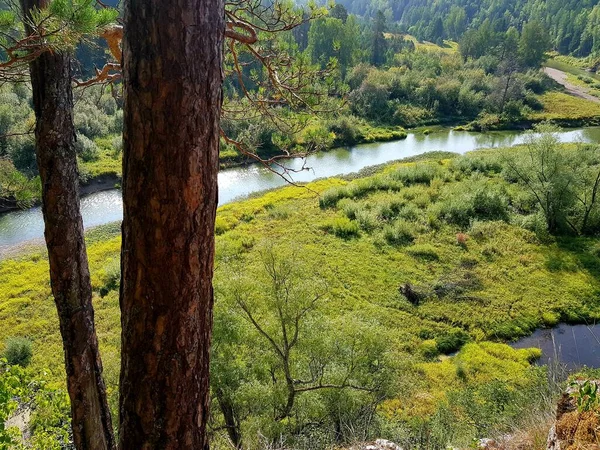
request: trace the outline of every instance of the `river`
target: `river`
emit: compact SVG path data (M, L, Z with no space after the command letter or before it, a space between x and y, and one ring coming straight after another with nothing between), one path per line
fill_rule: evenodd
M532 335L522 339L511 345L515 348L525 348L536 347L542 350L542 355L537 364L550 364L557 362L571 369L576 369L586 366L592 368L600 368L600 324L584 325L577 325L559 324L556 328L536 330Z
M366 144L319 153L309 156L306 161L296 159L286 162L289 168L298 170L304 167L310 168L291 175L295 182L307 182L315 179L356 172L366 167L421 154L427 152L440 150L463 153L477 149L505 147L522 144L526 133L514 131L479 133L460 132L444 129L427 135L420 133L410 133L405 140L382 143ZM219 175L219 205L224 204L253 193L285 185L284 179L260 165L255 164L221 171ZM2 249L43 236L43 222L40 207L5 213L0 216L0 256ZM87 228L123 219L121 191L115 189L94 193L81 199L81 208L85 227ZM559 136L563 142L587 142L600 143L600 127L562 131Z

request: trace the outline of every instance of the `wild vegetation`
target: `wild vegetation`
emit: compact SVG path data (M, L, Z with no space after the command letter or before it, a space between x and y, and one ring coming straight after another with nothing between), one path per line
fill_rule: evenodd
M600 225L597 197L600 180L600 155L596 146L560 146L552 130L544 128L520 150L511 149L459 158L441 154L391 165L354 179L323 180L300 194L290 188L224 208L216 219L218 166L257 160L278 165L283 158L355 143L405 137L404 127L450 122L475 131L529 125L552 116L564 123L594 123L599 115L587 101L568 98L539 71L548 51L566 45L549 26L555 19L506 7L502 20L488 7L486 20L471 20L478 11L454 11L449 25L437 15L426 26L435 43L417 41L385 11L358 18L340 4L328 8L284 2L190 0L175 2L129 0L122 12L91 0L27 0L0 3L0 78L8 106L0 110L3 206L29 206L42 197L47 253L35 250L0 262L0 319L9 324L0 364L0 435L3 445L106 450L161 447L228 448L328 448L384 435L412 448L465 447L477 437L509 432L546 409L555 387L547 369L531 367L540 351L511 349L503 342L559 322L598 319L596 239ZM123 152L123 236L109 226L90 233L88 256L79 204L79 185L93 179L114 183ZM581 11L580 36L568 36L572 57L595 57L594 9L586 3ZM108 42L103 68L72 72L73 54L100 36ZM20 432L26 426L33 436L22 443ZM456 41L443 41L453 26Z
M521 148L473 152L461 157L443 152L389 165L351 179L334 178L311 183L308 189L288 187L219 208L217 219L216 299L213 362L211 435L214 448L228 448L230 441L249 449L273 446L314 449L384 436L410 448L444 449L449 444L466 447L475 438L500 435L537 420L552 402L556 386L548 381L548 368L530 366L540 351L512 349L503 343L562 321L582 323L600 318L598 304L600 207L593 196L600 171L600 150L594 145L559 145L550 131ZM33 429L40 439L66 432L64 384L55 314L49 296L47 260L41 250L0 261L0 342L19 335L33 341L33 356L27 369L12 368L2 376L30 377L43 385L34 394L26 390L9 396L29 403L44 425ZM120 230L116 223L87 232L97 326L111 407L116 409L120 337L118 297ZM548 181L530 182L541 171L540 158L552 162ZM14 381L17 389L29 384ZM562 206L544 209L547 204Z

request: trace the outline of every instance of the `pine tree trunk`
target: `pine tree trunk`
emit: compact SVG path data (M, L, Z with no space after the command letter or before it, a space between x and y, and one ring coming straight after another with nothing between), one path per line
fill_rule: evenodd
M36 157L42 185L42 208L45 225L45 237L49 258L51 287L57 309L64 351L68 390L71 403L73 438L76 448L80 450L102 450L115 448L111 419L106 397L106 391L102 376L102 368L95 329L91 286L79 200L79 185L73 119L73 105L71 81L71 58L68 54L46 52L30 64L30 69L34 108L36 116ZM22 5L26 18L33 7L44 7L44 2L37 0L22 0Z
M225 25L223 0L129 0L125 5L124 68L125 92L123 186L124 206L121 297L122 327L122 358L120 392L120 449L207 449L206 425L209 405L209 353L212 323L213 290L214 226L217 202L219 124L222 96L222 50Z

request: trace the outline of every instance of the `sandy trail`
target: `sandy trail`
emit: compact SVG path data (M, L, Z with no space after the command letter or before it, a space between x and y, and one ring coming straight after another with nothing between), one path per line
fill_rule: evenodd
M600 103L600 98L597 97L589 93L588 89L580 86L575 85L567 81L568 74L560 70L548 67L544 67L544 72L555 81L563 86L569 94L597 103Z

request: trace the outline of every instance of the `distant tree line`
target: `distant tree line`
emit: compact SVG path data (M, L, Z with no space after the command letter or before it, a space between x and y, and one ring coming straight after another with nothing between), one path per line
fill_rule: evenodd
M402 29L420 39L440 43L445 39L460 40L465 32L481 27L486 20L491 31L495 33L504 33L512 27L522 31L524 24L534 21L539 22L550 35L552 45L559 53L586 56L600 53L600 5L598 0L444 0L433 2L426 0L388 0L384 1L340 0L350 13L368 17L376 17L380 10L390 22L400 22Z

